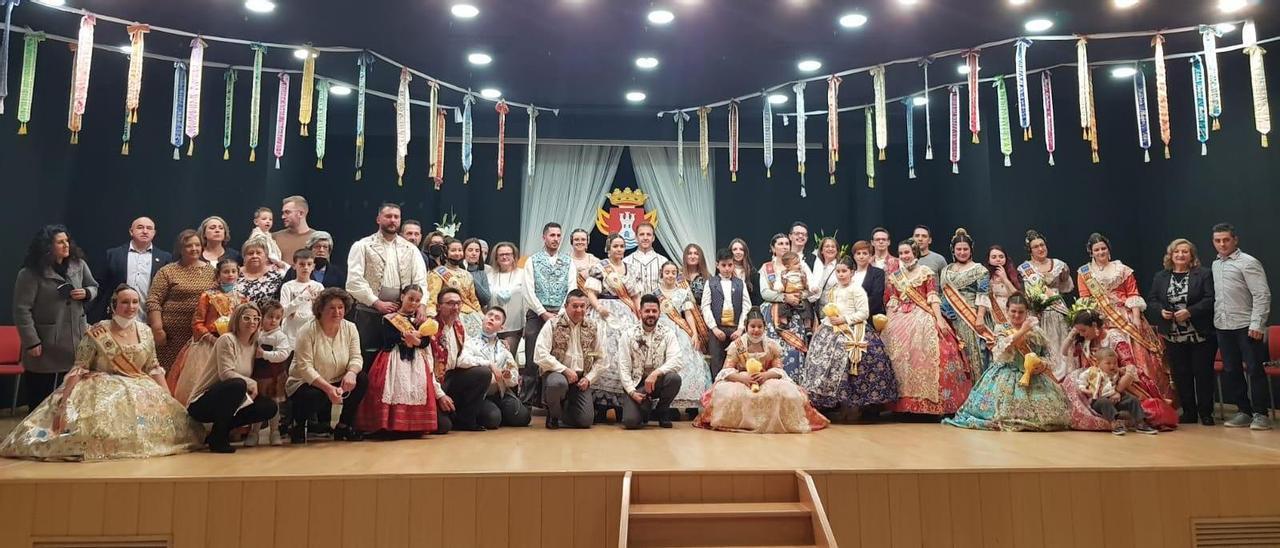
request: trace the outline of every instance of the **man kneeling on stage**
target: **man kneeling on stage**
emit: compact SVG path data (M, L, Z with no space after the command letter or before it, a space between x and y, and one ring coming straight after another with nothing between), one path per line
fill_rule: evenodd
M451 430L472 431L482 431L486 429L479 421L481 411L485 402L485 395L493 378L491 369L461 360L461 351L466 343L464 329L458 318L462 302L461 294L455 288L443 288L437 296L437 320L439 324L438 333L431 339L430 348L434 363L434 373L443 390L454 402L454 411L449 414L442 413L438 415L438 428L435 434L445 434Z
M640 302L640 314L641 324L626 335L622 354L618 362L620 379L629 397L623 404L622 422L626 429L641 429L648 423L651 416L657 416L661 428L672 428L668 415L670 405L680 391L682 380L678 372L680 365L676 335L657 323L661 313L660 300L654 295L644 295Z
M596 323L586 318L587 296L578 288L568 293L562 314L542 327L537 338L534 359L543 375L543 394L548 413L546 423L547 429L556 429L563 425L573 428L590 428L594 419L594 406L591 385L600 372L592 366L602 355Z

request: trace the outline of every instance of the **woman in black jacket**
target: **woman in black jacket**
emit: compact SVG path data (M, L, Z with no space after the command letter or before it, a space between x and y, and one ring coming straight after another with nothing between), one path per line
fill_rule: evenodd
M1181 423L1193 423L1198 418L1203 425L1213 425L1214 361L1216 347L1213 323L1214 295L1213 277L1210 270L1201 266L1195 247L1189 240L1179 238L1168 245L1164 259L1164 269L1155 275L1146 298L1148 305L1146 313L1166 343L1166 350L1181 403L1182 410Z

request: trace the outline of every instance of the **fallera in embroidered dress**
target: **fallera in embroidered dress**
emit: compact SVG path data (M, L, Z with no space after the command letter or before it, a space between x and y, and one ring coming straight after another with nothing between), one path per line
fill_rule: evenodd
M747 352L748 340L744 337L730 344L727 354L735 356L718 375L715 383L703 398L703 410L695 421L695 426L717 430L752 433L807 433L824 428L831 423L809 403L806 395L777 364L783 350L777 343L766 337L763 342L764 351ZM783 377L764 382L757 393L746 385L726 378L740 371L727 365L731 363L743 363L752 358L759 360L769 370L778 370Z
M985 430L1020 431L1052 431L1069 429L1071 422L1071 412L1067 394L1052 376L1051 370L1033 375L1030 386L1023 387L1019 383L1023 375L1023 365L1026 352L1043 355L1047 349L1045 336L1037 327L1027 334L1022 345L1011 345L1011 330L999 334L992 364L971 392L963 407L951 418L942 422L958 427Z
M932 309L918 306L906 293L910 288L929 304L939 303L933 274L930 269L916 263L913 268L904 267L887 277L886 292L888 303L889 321L882 334L899 388L899 399L890 406L890 410L898 412L935 415L954 413L963 405L972 386L971 374L959 352L958 345L951 330L939 331Z
M694 348L692 338L686 329L683 311L696 310L689 290L680 286L670 290L660 289L655 295L661 299L662 313L659 318L659 323L676 336L681 364L679 371L682 383L681 388L671 406L674 409L687 409L700 408L702 395L711 385L710 368L701 352ZM681 317L680 325L672 319L673 315ZM701 313L695 311L695 316ZM687 328L694 329L694 325Z

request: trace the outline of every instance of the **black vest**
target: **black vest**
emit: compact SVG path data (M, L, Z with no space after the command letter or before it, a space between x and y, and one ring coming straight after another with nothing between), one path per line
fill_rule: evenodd
M710 306L712 314L716 321L717 327L739 327L735 325L726 326L720 321L725 297L721 282L722 278L717 275L706 282L710 288ZM736 276L731 279L731 304L734 314L735 323L742 316L742 299L745 289L744 281Z

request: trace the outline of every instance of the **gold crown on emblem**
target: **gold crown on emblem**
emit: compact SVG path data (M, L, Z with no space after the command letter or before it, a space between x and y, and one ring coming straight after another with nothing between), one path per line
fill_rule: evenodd
M607 196L610 202L613 206L635 207L642 206L647 200L648 196L639 189L633 190L630 188L616 189Z

